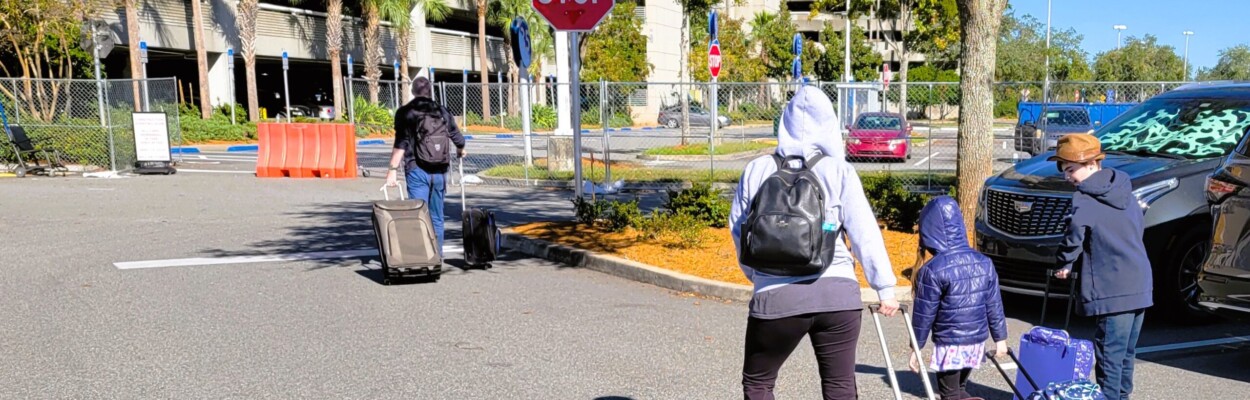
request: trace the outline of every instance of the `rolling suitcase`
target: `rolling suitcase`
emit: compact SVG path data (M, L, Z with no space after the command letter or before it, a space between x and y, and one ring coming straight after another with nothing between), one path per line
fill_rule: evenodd
M1034 391L1028 384L1024 371L1027 369L1037 381L1046 384L1053 382L1065 382L1091 379L1095 363L1094 347L1091 341L1071 338L1067 330L1073 310L1078 274L1072 273L1069 277L1070 281L1068 302L1063 330L1045 327L1046 307L1049 298L1051 278L1055 271L1047 270L1046 287L1044 293L1041 319L1037 325L1022 335L1019 347L1019 366L1015 386L1021 393Z
M439 249L429 210L425 202L421 200L404 199L404 189L400 189L400 200L390 200L385 185L382 189L387 200L374 202L372 220L380 256L383 274L383 285L391 285L393 279L411 277L428 277L434 281L438 280L442 271L443 260Z
M1007 353L1016 364L1018 369L1018 375L1023 375L1030 388L1030 395L1025 396L1017 385L1013 385L1010 376L994 356L994 351L987 351L985 357L991 361L1004 379L1012 389L1015 397L1030 400L1106 400L1098 385L1086 379L1080 379L1061 382L1050 382L1045 389L1040 388L1025 366L1020 362L1014 351L1009 348Z
M872 304L867 307L869 312L873 318L885 361L888 378L896 400L902 400L902 395L897 376L892 363L890 354L885 336L881 324L879 314L879 304ZM918 341L912 326L911 319L906 305L900 305L899 311L902 315L906 325L905 329L910 340L911 348L918 348ZM936 400L936 396L929 378L929 375L924 360L920 360L919 371L927 396L928 400Z
M464 184L463 159L459 159L459 167L462 214L462 228L464 259L468 267L491 268L491 264L496 258L499 251L501 233L496 224L493 212L482 208L467 208Z

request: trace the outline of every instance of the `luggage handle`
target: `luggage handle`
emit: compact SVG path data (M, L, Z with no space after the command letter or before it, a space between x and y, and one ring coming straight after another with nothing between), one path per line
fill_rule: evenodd
M462 210L462 215L467 209L466 202L465 189L465 185L463 167L463 157L458 157L458 170L461 202Z
M991 361L1019 400L1023 400L1027 398L1021 393L1005 370L995 356L995 351L991 350L985 352L985 357ZM1007 353L1011 359L1035 391L1041 390L1035 381L1019 361L1014 351L1009 346Z
M399 200L406 200L405 194L406 190L398 185L397 185L399 196ZM385 184L378 190L383 191L385 200L389 201L389 192L387 189L388 186Z
M1068 330L1070 321L1074 307L1074 299L1076 295L1076 285L1079 274L1073 270L1068 276L1069 284L1069 291L1067 303L1067 309L1065 315L1065 320L1063 328L1064 331ZM1057 270L1051 269L1046 269L1046 280L1043 297L1042 311L1038 326L1044 326L1044 322L1046 318L1047 305L1049 298L1052 279Z
M871 304L866 307L872 315L882 349L886 365L887 374L896 400L902 400L902 395L899 386L898 379L892 363L887 343L882 327L879 316L880 304ZM918 347L918 340L912 327L910 315L909 316L907 305L899 305L899 311L903 315L906 326L905 326L913 351L920 355L918 362L921 376L928 399L932 400L936 399L928 374L927 368L924 363L923 354Z

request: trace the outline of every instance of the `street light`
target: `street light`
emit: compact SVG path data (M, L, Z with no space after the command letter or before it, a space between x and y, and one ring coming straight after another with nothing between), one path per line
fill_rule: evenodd
M1117 32L1117 49L1121 48L1121 31L1126 30L1128 26L1122 25L1114 25L1113 27Z
M1187 65L1188 53L1189 37L1195 33L1192 31L1187 30L1181 33L1185 36L1185 47L1184 54L1183 69L1182 71L1183 77L1182 81L1188 81L1188 72Z

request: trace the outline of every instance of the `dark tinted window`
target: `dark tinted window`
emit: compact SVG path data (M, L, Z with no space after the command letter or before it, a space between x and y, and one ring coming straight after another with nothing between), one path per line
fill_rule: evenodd
M1078 110L1047 110L1045 117L1045 123L1051 125L1086 125L1090 124L1089 118L1086 112Z
M869 115L870 116L863 116L856 122L856 128L861 129L901 129L901 119L897 117Z
M1194 159L1224 156L1235 146L1250 124L1250 100L1208 99L1152 99L1118 117L1097 133L1105 150L1110 151L1166 153Z

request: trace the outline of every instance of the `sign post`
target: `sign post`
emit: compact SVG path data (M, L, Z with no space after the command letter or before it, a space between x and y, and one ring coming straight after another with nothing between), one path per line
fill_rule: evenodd
M230 108L231 124L235 126L236 122L235 110L236 108L234 64L234 51L232 47L227 49L227 57L228 69L230 77Z
M573 132L574 183L576 196L581 197L583 193L583 183L581 159L581 102L579 73L580 69L579 33L592 31L613 8L615 0L532 0L532 7L557 31L570 31L570 67L571 100L569 105L560 105L571 107L571 117Z
M883 71L882 78L884 86L883 87L883 92L881 97L882 107L882 111L888 111L886 106L887 104L886 93L888 93L888 88L890 80L891 72L890 65L887 63L883 65Z
M148 80L146 67L148 62L148 50L146 41L140 41L139 45L140 49L140 58L142 69L143 93L143 109L145 112L150 111Z
M292 122L291 107L290 108L289 87L288 77L289 61L288 52L284 50L282 52L282 60L283 74L284 88L285 112L289 123Z
M519 68L519 75L522 86L521 96L522 108L522 128L524 140L525 168L525 178L528 185L529 181L529 169L533 164L533 155L531 131L531 109L530 100L531 88L528 68L531 64L531 53L530 36L528 24L524 19L518 16L513 21L511 27L513 52L514 60Z
M353 56L349 53L346 58L347 68L348 99L348 105L349 109L350 121L353 125L355 123L354 90L353 83L354 79Z
M402 95L400 89L401 82L400 75L400 63L398 57L393 61L394 81L394 86L392 91L395 107L397 110L403 102L401 102L400 97Z
M708 62L711 85L711 114L709 144L709 179L714 179L715 157L714 151L718 128L720 123L718 113L719 106L718 95L718 78L721 68L722 58L718 38L718 30L717 15L716 11L711 11L709 18L709 35L710 41L708 55Z

